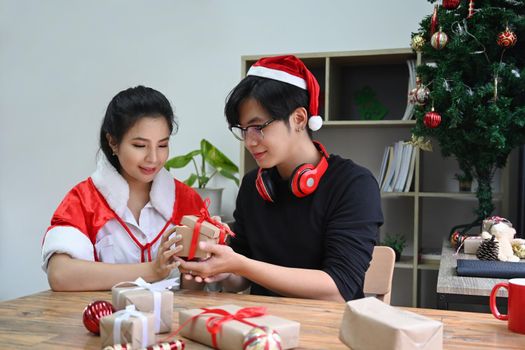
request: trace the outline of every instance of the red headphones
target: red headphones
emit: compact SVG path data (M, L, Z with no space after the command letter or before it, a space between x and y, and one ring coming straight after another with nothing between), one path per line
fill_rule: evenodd
M315 191L323 175L326 171L328 167L328 160L329 156L326 151L323 145L316 141L312 141L321 154L322 156L320 162L315 166L311 164L304 163L295 168L290 178L290 188L292 193L297 197L301 198L309 195ZM270 173L267 169L259 168L256 180L256 187L258 192L265 201L274 202L276 196L274 188L275 187Z

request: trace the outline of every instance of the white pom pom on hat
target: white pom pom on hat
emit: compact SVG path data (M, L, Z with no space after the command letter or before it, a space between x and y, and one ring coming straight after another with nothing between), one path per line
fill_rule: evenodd
M315 131L319 130L322 126L323 122L322 118L318 115L314 115L309 118L308 124L309 128L313 131Z
M318 115L319 93L320 89L317 81L313 74L307 69L303 62L293 55L287 55L283 56L278 56L262 58L252 65L247 74L249 76L258 76L284 82L308 91L310 102L308 111L310 115L308 123L309 128L313 131L319 130L322 126L323 122L322 118Z

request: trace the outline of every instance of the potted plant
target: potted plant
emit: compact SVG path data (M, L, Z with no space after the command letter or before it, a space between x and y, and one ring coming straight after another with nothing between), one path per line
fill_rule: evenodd
M473 178L471 174L464 172L462 173L456 173L454 177L458 182L459 184L459 191L461 192L465 192L463 191L469 192L471 191L472 183Z
M401 255L403 251L406 246L406 239L404 235L398 234L386 234L385 238L381 244L387 246L391 247L395 252L396 257L394 261L399 261L401 257Z
M208 141L203 138L200 143L200 149L194 150L184 155L176 156L168 160L165 164L165 168L169 170L173 168L184 168L188 163L193 162L195 171L183 182L190 186L196 185L195 188L202 198L210 198L210 204L209 211L211 215L220 215L221 200L222 188L207 188L209 182L215 175L219 174L226 178L235 182L239 186L239 180L236 175L240 172L238 168L231 160Z

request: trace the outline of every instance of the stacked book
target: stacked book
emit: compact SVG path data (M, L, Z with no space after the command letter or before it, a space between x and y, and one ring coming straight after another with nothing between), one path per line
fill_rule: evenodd
M378 182L382 192L409 192L413 180L415 169L416 148L412 145L403 141L397 141L394 145L388 146L385 149L380 170L380 173Z

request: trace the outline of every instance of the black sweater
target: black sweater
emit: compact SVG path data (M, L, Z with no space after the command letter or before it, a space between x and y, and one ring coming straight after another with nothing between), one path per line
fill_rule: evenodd
M234 213L235 223L233 229L237 236L229 243L235 251L252 259L286 267L323 270L331 276L345 300L363 297L363 286L364 276L370 262L373 249L379 235L379 228L383 222L378 184L372 174L366 169L348 160L332 154L328 160L329 166L314 193L304 198L297 198L290 191L288 181L281 179L276 170L272 170L276 197L275 203L264 201L255 188L256 170L246 174L240 188ZM261 295L278 295L263 287L252 283L251 293Z

